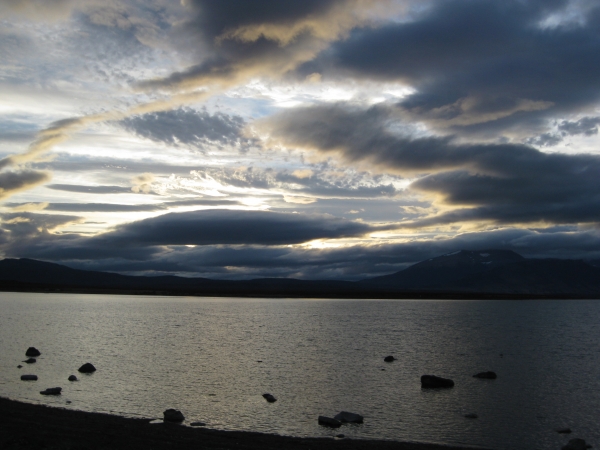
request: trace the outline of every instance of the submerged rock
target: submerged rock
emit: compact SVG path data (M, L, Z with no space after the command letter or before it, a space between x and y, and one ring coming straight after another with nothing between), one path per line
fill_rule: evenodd
M388 357L387 355L384 359L385 362L392 362L397 359L392 356L390 354Z
M474 375L473 376L473 377L483 379L496 379L497 377L496 373L491 371L486 371L488 372L481 372Z
M183 422L185 419L184 415L178 410L172 409L167 409L167 410L163 412L164 417L164 421L171 422Z
M432 375L422 375L421 378L421 388L450 388L454 386L453 380L440 377Z
M71 375L68 377L68 381L78 381L78 379L75 375Z
M36 381L38 380L38 376L36 375L27 374L21 376L20 379L24 381Z
M468 413L470 414L465 414L464 416L465 418L476 419L478 418L478 415L474 413Z
M334 416L334 419L339 421L343 423L363 423L364 418L361 415L354 413L343 411Z
M53 388L47 388L46 390L42 391L40 391L40 394L45 395L60 395L62 390L62 388L60 387L55 387Z
M262 395L267 401L267 402L272 403L276 402L277 400L272 394L266 393Z
M38 350L34 347L29 347L27 350L25 355L28 356L33 357L42 355L41 354L39 350Z
M318 419L318 424L324 426L326 426L334 428L339 428L342 424L341 422L333 418L331 418L324 416L319 416Z
M560 434L569 434L573 431L569 428L558 428L560 429L556 429L555 431Z
M36 359L34 358L28 358L27 360L21 361L28 364L36 363Z
M91 373L96 371L96 368L90 363L86 363L79 368L78 371L82 373Z
M588 447L584 439L574 438L576 439L571 439L566 445L562 447L562 450L586 450Z

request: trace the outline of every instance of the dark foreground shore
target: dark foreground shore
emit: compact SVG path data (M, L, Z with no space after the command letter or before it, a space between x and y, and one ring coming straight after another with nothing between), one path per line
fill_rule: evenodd
M83 412L23 403L0 397L0 449L93 450L128 449L132 450L193 449L224 449L321 450L327 449L344 450L458 450L462 448L429 444L322 438L296 438L258 433L223 431L189 427L175 424L150 424L150 419L134 419L104 414Z

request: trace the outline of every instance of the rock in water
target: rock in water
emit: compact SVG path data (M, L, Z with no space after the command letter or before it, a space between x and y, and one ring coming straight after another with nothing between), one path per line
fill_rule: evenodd
M488 372L481 372L474 375L473 376L473 377L483 379L496 379L497 377L496 373L491 371L486 371Z
M20 378L25 381L36 381L38 380L38 376L36 375L31 375L27 374L29 375L22 375Z
M334 416L334 419L339 421L343 423L363 423L363 416L359 415L359 414L343 411Z
M586 443L585 440L576 438L575 439L571 439L566 445L562 447L562 450L585 450L588 448Z
M36 363L36 359L34 358L28 358L27 360L21 361L28 364Z
M267 401L267 402L272 403L276 402L277 400L272 394L266 393L262 395Z
M48 388L45 390L40 392L40 394L45 395L60 395L62 390L62 388L60 387L56 387L52 388Z
M450 388L454 386L453 380L440 377L432 375L422 375L421 378L421 388Z
M341 422L333 418L331 418L324 416L319 416L318 419L318 424L324 426L326 426L334 428L338 428L341 426Z
M167 409L167 410L163 412L164 417L164 421L171 422L183 422L185 419L184 415L178 410L172 409Z
M392 362L397 359L392 356L390 354L388 357L387 355L384 359L385 362Z
M26 352L26 356L33 357L40 356L41 354L39 350L38 350L34 347L29 347Z
M478 417L478 415L474 413L470 413L463 416L466 418L475 419L479 418Z
M79 368L78 371L82 373L91 373L96 371L96 368L90 363L86 363Z
M556 429L555 431L560 434L569 434L573 431L569 428L558 428L560 429Z
M77 377L75 375L71 375L68 377L68 381L78 381Z
M17 368L19 368L19 369L23 367L22 365L18 365Z

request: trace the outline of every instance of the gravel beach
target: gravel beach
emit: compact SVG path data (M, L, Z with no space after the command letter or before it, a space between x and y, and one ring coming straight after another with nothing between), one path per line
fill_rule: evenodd
M328 449L351 450L355 449L376 450L456 450L474 447L455 447L421 443L323 438L298 438L258 433L225 431L191 427L167 423L151 424L152 419L135 419L105 414L84 412L24 403L0 397L0 448L4 450L15 449L77 450L124 449L135 450L196 449L261 449L278 450L285 449L320 450Z

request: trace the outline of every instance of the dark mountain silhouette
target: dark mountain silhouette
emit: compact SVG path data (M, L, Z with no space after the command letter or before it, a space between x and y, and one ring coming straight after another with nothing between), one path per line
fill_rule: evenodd
M399 289L414 290L443 289L466 277L482 273L504 265L525 260L522 256L512 251L504 250L487 250L483 251L457 251L417 263L404 270L388 275L368 279L360 282L364 285L377 286L381 289Z
M587 294L600 298L600 268L592 266L580 260L541 259L524 259L517 262L492 269L476 276L471 275L446 286L450 289L466 292L497 292L544 295L549 295L561 293L579 293L583 295Z
M51 290L96 291L130 291L186 295L229 295L252 296L258 295L277 296L282 295L299 296L303 295L314 296L318 294L331 295L351 293L354 287L353 282L316 280L315 281L279 278L234 281L228 280L216 280L204 278L192 278L173 276L129 276L104 272L73 269L62 265L23 258L24 259L5 259L0 262L0 289L8 290L19 287L17 290L34 290L38 289Z
M366 279L357 282L320 280L303 280L280 278L268 278L235 281L171 276L129 276L111 273L73 269L62 265L28 259L5 259L0 262L0 290L11 291L60 292L89 292L176 295L311 297L384 298L567 298L600 298L600 268L580 260L538 259L527 259L512 251L492 250L479 251L458 251L420 262L394 274Z

